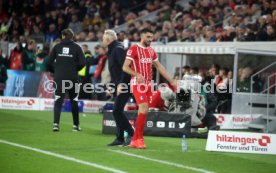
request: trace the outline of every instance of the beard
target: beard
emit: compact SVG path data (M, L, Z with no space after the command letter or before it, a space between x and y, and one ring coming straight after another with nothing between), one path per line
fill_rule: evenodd
M144 45L147 47L149 47L151 43L150 41L144 41Z

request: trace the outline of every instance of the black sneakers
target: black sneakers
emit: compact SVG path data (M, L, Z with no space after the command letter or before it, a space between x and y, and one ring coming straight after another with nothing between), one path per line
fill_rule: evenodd
M107 145L108 146L123 146L124 142L125 141L120 141L116 138L113 142Z
M130 146L131 140L132 140L132 136L128 136L125 140L124 144L121 146L126 147Z
M81 131L81 128L79 126L73 125L72 131L78 132L76 131Z
M52 128L53 132L59 132L60 128L59 130L59 124L55 123L53 125L53 130ZM81 128L79 126L73 125L72 131L81 131Z
M53 125L53 132L59 132L59 124L55 123Z

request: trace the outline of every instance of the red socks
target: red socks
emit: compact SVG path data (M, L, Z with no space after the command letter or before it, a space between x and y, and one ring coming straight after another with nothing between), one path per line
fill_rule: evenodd
M132 141L133 140L135 140L143 138L144 130L145 125L147 116L145 116L147 115L143 113L139 113L137 118L136 120L136 124L135 131L133 137Z

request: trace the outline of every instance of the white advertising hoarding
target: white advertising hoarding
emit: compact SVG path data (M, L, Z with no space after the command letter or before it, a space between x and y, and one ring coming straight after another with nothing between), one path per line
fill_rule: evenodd
M25 110L39 110L40 107L39 100L38 98L20 97L0 97L0 108L4 109L8 109Z
M261 116L261 114L251 114L253 115L247 114L214 114L217 120L217 125L221 126L220 127L220 129L247 129L248 127L247 125L251 122L255 120Z
M209 151L229 152L246 153L271 154L276 154L276 134L255 133L245 132L238 132L216 131L209 131L208 138L206 146L206 150Z

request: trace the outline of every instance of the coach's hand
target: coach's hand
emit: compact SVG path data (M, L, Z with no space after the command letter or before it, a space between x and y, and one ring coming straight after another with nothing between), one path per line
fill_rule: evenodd
M137 76L136 76L138 84L144 83L145 79L141 74L137 74Z
M104 92L106 92L106 96L112 96L114 91L112 91L112 88L108 87L110 88L106 88L108 89Z

